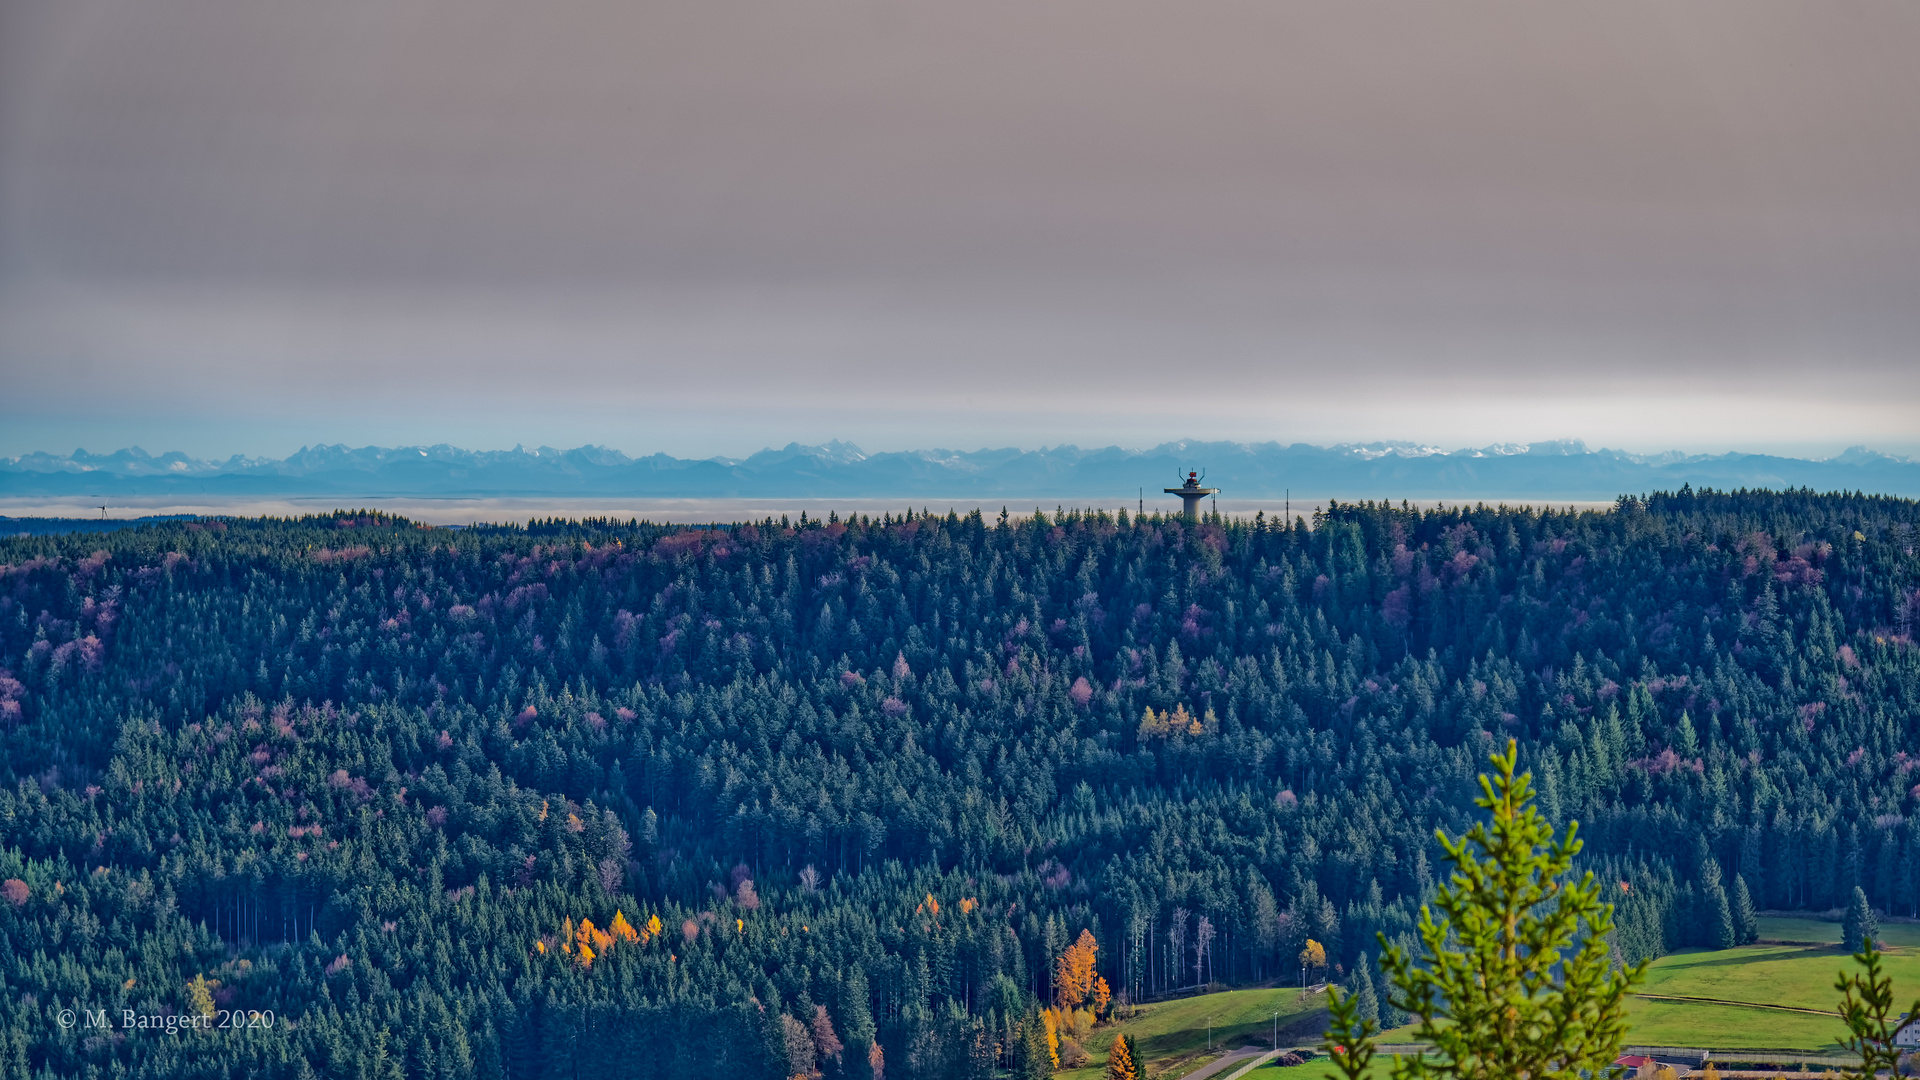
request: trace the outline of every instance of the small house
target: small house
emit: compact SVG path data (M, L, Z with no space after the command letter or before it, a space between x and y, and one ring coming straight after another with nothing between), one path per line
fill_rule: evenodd
M1653 1057L1629 1054L1617 1058L1614 1064L1620 1069L1623 1076L1640 1080L1649 1080L1655 1074L1658 1064Z
M1895 1047L1901 1050L1909 1051L1920 1050L1920 1023L1916 1023L1896 1032L1892 1040ZM1902 1012L1900 1020L1904 1021L1908 1015Z

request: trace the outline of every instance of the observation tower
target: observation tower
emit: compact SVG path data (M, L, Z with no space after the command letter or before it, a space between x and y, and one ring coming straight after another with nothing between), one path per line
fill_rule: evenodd
M1190 471L1180 487L1163 489L1166 493L1179 495L1183 501L1183 516L1190 521L1197 520L1199 503L1204 498L1217 494L1220 489L1202 486L1203 478L1199 473Z

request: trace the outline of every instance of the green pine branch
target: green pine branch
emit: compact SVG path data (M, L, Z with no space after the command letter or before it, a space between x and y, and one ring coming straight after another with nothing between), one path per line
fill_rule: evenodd
M1582 1080L1601 1074L1618 1057L1626 1029L1625 996L1643 975L1645 964L1616 972L1611 960L1612 905L1603 903L1591 872L1572 885L1563 881L1582 846L1573 823L1561 839L1534 807L1530 775L1517 773L1517 745L1510 740L1504 753L1491 755L1494 773L1480 776L1479 806L1491 815L1457 840L1436 832L1453 873L1421 915L1419 931L1424 954L1417 958L1381 939L1390 1002L1416 1019L1414 1037L1433 1046L1431 1058L1407 1055L1392 1063L1393 1080ZM1373 1027L1360 1022L1352 1000L1334 997L1327 1045L1343 1080L1358 1080L1373 1055Z

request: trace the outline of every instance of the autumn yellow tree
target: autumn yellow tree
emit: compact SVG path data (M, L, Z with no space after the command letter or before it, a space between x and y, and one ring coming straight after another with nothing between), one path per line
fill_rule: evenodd
M1093 1010L1096 1016L1105 1018L1111 1001L1111 990L1104 977L1096 977L1092 991Z
M211 991L219 986L219 982L207 980L203 975L197 974L187 985L190 1008L193 1013L203 1017L213 1017L217 1011Z
M1307 974L1326 965L1327 958L1324 946L1317 941L1309 938L1299 955L1299 960L1303 970L1303 984Z
M613 946L613 935L596 927L590 918L583 918L574 934L574 955L583 966L590 966L595 958Z
M1079 1008L1087 999L1091 991L1098 946L1090 930L1083 930L1078 939L1056 961L1055 991L1059 1004L1069 1009Z
M623 913L617 910L609 929L611 935L614 939L632 943L640 940L637 932L625 918Z
M1138 1066L1133 1059L1126 1037L1117 1034L1112 1044L1105 1073L1105 1080L1139 1080Z

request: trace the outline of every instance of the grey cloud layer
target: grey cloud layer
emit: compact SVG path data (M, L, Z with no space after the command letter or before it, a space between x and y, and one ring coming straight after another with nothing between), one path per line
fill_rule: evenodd
M1899 3L1522 4L1139 2L502 3L430 0L274 5L196 0L18 0L0 7L0 365L14 377L16 408L338 408L356 378L430 411L450 385L458 406L558 407L581 389L640 408L870 401L875 407L1007 410L1024 394L1083 395L1088 409L1146 414L1167 371L1231 388L1246 413L1368 394L1389 410L1503 395L1539 403L1572 394L1818 399L1835 418L1857 403L1872 435L1901 434L1920 405L1920 207L1919 8Z

